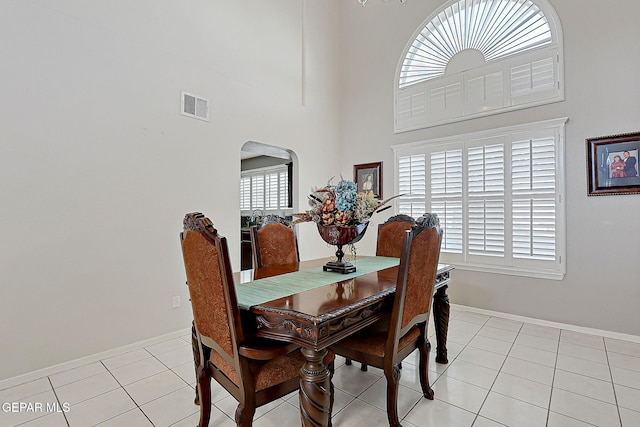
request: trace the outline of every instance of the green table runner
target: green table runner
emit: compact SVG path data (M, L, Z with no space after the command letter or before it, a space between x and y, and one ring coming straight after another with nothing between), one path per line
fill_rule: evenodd
M334 272L324 272L320 267L279 275L235 285L239 308L248 309L252 306L330 284L399 265L399 258L385 257L376 256L359 259L353 263L357 268L356 272L345 274Z

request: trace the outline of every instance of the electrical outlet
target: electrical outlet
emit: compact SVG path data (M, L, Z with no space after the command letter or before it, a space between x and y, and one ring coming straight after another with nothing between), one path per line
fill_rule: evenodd
M174 296L173 299L173 308L179 308L181 303L180 302L180 296Z

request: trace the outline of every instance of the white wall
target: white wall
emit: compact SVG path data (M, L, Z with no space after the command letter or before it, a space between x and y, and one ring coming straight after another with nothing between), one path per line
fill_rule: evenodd
M317 178L339 173L340 164L333 164L339 149L339 108L336 82L338 35L327 29L339 27L339 7L336 1L271 0L267 2L246 0L141 1L1 0L0 27L2 44L0 124L0 241L1 325L0 380L189 327L191 316L178 238L185 212L203 211L229 240L235 270L239 270L239 202L240 148L248 140L289 148L296 153L300 166L299 198L303 200ZM212 100L211 122L195 120L179 115L181 89ZM314 257L326 252L319 239L307 239L306 257ZM174 294L183 297L180 309L171 309ZM301 226L301 237L313 229Z
M587 197L585 138L640 130L640 80L636 77L640 64L637 42L640 37L640 28L636 22L640 12L640 3L613 0L604 4L594 1L549 0L560 18L564 32L566 100L555 104L399 134L393 134L393 91L396 66L414 31L444 2L439 0L409 1L405 3L370 1L365 8L351 8L347 1L343 5L343 114L342 119L343 173L351 173L352 164L383 161L385 196L392 195L394 182L393 154L390 145L442 137L485 129L569 116L566 131L567 221L567 273L564 280L556 281L456 270L449 292L452 302L481 308L627 334L640 335L640 195ZM367 235L360 244L362 253L374 251L375 239Z
M222 234L228 236L234 267L239 268L239 214L228 206L239 206L240 146L250 140L293 149L300 162L298 197L303 211L308 190L335 175L352 176L352 164L384 161L384 195L393 194L393 155L389 145L568 115L567 135L568 273L561 282L457 271L449 294L456 303L640 336L639 196L587 198L584 138L638 130L640 83L636 77L640 62L637 52L639 4L618 0L608 2L552 0L565 30L566 102L413 132L393 135L393 78L399 57L415 28L441 4L437 0L369 1L365 9L348 0L192 0L188 2L148 1L1 0L0 37L3 47L0 68L0 260L0 323L0 380L188 327L191 317L178 239L184 213L199 210L210 216ZM213 110L209 124L179 115L181 89L211 99ZM332 250L321 242L312 224L300 224L300 252L304 259L330 255ZM375 233L369 232L358 246L361 254L374 253ZM171 309L172 296L182 296L182 308ZM375 223L391 214L387 210Z

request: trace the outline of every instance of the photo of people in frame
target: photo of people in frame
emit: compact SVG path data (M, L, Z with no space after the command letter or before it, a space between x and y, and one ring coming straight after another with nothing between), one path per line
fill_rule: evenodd
M369 164L354 165L354 181L357 183L357 192L367 192L371 191L375 196L380 198L382 191L381 187L382 171L382 163L367 163Z
M638 149L633 150L627 150L619 152L610 152L608 156L608 161L610 165L610 178L619 178L634 177L638 176L638 163L637 165Z
M590 138L586 138L587 148L588 195L607 195L640 194L640 166L637 161L640 154L640 132L629 133Z
M362 191L368 192L369 191L373 191L374 184L373 177L373 173L365 173L364 175L363 173L364 180L362 184Z
M378 194L378 191L376 183L376 177L377 173L376 169L363 169L358 172L357 184L358 186L358 192L362 192L373 191L374 194Z

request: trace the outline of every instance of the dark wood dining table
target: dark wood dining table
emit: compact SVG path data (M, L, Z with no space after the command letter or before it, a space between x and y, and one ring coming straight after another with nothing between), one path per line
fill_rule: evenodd
M390 312L398 273L398 265L352 277L333 272L323 272L321 267L327 259L319 259L291 265L245 270L235 274L236 289L245 327L250 329L259 337L299 344L306 361L300 372L300 405L302 426L327 426L330 418L331 385L329 372L323 361L329 346L378 320L386 313ZM446 292L450 279L451 265L439 264L436 278L433 308L437 347L436 352L436 362L447 363L446 339L449 315L449 300ZM250 295L253 289L259 290L264 278L270 278L271 283L281 280L289 284L299 279L302 291L255 304ZM330 283L314 287L305 282L317 274ZM304 272L305 276L295 276Z

